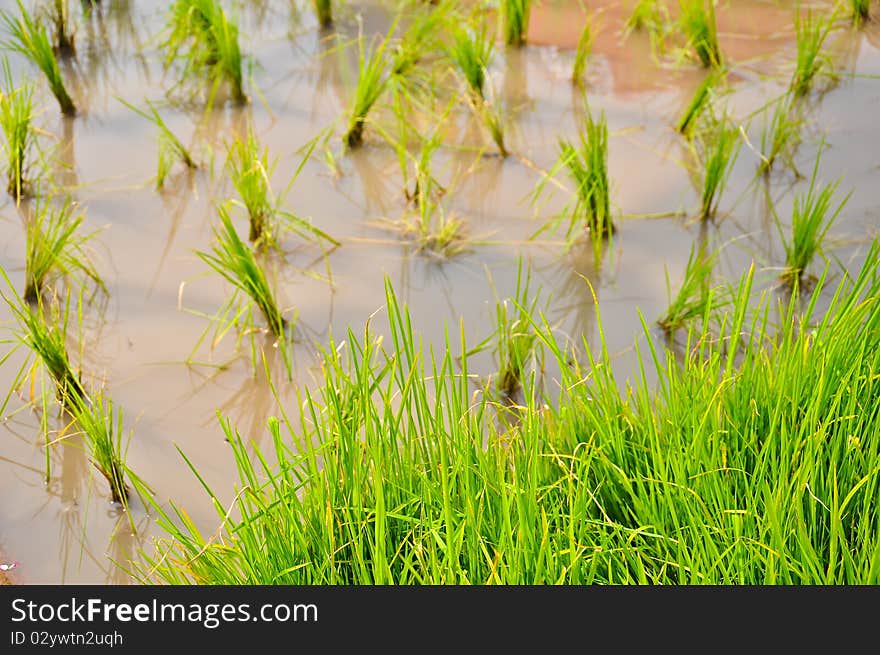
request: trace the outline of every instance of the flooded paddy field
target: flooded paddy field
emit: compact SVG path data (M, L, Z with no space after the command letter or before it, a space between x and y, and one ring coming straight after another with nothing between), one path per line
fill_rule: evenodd
M692 57L683 36L626 28L635 3L547 1L533 6L524 46L507 48L499 37L485 72L485 102L500 114L507 156L502 156L455 66L432 54L414 104L395 113L394 102L410 102L387 87L366 119L362 144L349 148L342 143L358 76L358 48L396 43L419 13L445 10L417 3L351 2L336 7L332 27L321 27L308 3L273 0L224 3L238 20L249 104L227 101L222 88L209 112L203 100L181 97L176 66L164 67L169 3L140 0L105 0L99 3L70 3L77 55L61 59L61 71L79 111L64 117L36 68L17 52L6 50L13 78L34 83L35 123L41 156L31 175L42 183L34 198L4 197L0 206L0 265L19 294L26 285L27 224L41 196L69 197L84 217L80 233L96 233L83 247L107 291L89 289L68 323L66 347L85 386L104 389L124 418L125 461L161 503L173 500L207 536L217 531L218 514L184 456L225 506L236 496L239 476L220 418L235 426L251 449L273 445L266 418L287 411L295 424L305 389L321 384L323 349L370 325L388 347L386 280L409 309L414 331L439 352L448 338L457 350L460 331L473 349L496 332L496 302L516 295L518 274L529 270L531 292L558 338L598 356L602 335L621 388L640 372L637 350L687 350L685 333L669 336L657 325L683 281L691 252L714 252L713 284L734 285L754 265L754 289L785 297L786 245L798 195L838 180L833 209L847 196L803 277L829 272L817 305L829 304L839 281L861 270L880 225L880 26L871 19L860 25L830 3L816 3L812 11L831 22L822 46L823 67L810 90L796 98L797 136L766 174L760 172L774 110L788 94L798 57L795 2L746 0L717 4L717 33L725 75L710 89L710 106L701 111L729 124L737 150L711 216L702 218L704 152L676 126L711 70ZM0 302L4 332L0 386L8 395L0 432L0 551L19 563L14 579L27 583L131 583L128 562L163 534L152 511L133 493L127 511L109 499L106 481L55 400L51 380L45 374L19 375L29 350L15 346L16 313ZM268 176L282 208L333 238L308 238L285 231L259 256L294 336L286 354L258 314L243 339L234 324L220 339L212 319L229 299L233 288L196 253L210 253L219 223L217 206L240 197L226 166L229 145L250 131L268 151ZM565 234L577 189L558 164L561 138L576 144L588 116L607 120L607 176L614 233L600 243L579 224L571 240ZM459 226L447 247L441 236L414 232L413 167L429 134L439 139L428 158L437 200L426 211L433 226ZM157 127L131 107L145 111L155 105L167 127L196 153L197 170L173 163L161 189L157 188ZM490 347L468 362L475 394L498 367ZM594 20L594 35L580 86L570 76L586 20ZM495 30L498 7L464 5L461 15ZM228 213L243 240L248 230L248 214L238 203ZM550 390L560 373L549 360L539 373ZM17 3L2 0L1 10L18 16Z

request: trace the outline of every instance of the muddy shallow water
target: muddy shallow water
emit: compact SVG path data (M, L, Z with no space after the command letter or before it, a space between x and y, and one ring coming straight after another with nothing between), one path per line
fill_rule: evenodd
M175 447L181 448L216 492L228 501L234 495L235 468L217 418L218 411L258 444L266 438L265 418L278 410L267 385L229 335L213 350L203 346L185 363L213 315L230 291L193 252L210 248L214 201L235 196L222 172L224 140L252 119L258 136L279 161L274 178L276 191L284 187L300 161L295 153L323 128L336 126L330 143L341 169L334 173L317 156L306 165L287 198L287 206L342 242L324 258L319 248L288 237L274 267L283 304L298 315L300 338L294 349L294 383L285 382L278 361L270 362L283 404L290 408L318 370L316 349L351 326L356 334L384 302L384 275L410 307L416 330L437 346L462 316L472 345L491 333L495 294L513 293L519 256L531 266L534 288L541 286L547 315L563 333L596 345L599 333L588 280L596 289L604 332L623 376L635 369L634 341L644 340L638 312L651 322L667 305L666 274L676 289L692 244L704 238L721 247L720 273L735 280L755 261L761 287L772 286L785 256L765 198L768 190L786 226L794 192L805 186L786 170L755 182L757 155L744 144L715 222L704 226L692 219L700 200L683 161L687 152L672 126L704 73L694 66L673 67L654 61L646 34L619 35L627 11L606 0L589 6L601 12L601 28L588 69L588 92L592 109L605 111L609 125L609 166L618 232L598 268L590 251L563 251L560 232L528 241L529 236L568 201L561 190L534 208L526 197L557 156L557 138L576 136L583 103L567 79L584 11L575 2L545 2L534 13L528 47L507 53L497 48L490 81L507 109L510 158L478 157L473 149L446 147L435 156L434 170L451 188L444 205L464 220L473 243L466 252L445 260L416 253L381 221L400 217L404 205L396 154L372 131L363 150L342 156L339 136L354 77L352 50L335 49L332 33L320 32L307 3L245 2L240 10L244 50L254 64L253 79L263 97L245 110L219 110L205 123L200 109L169 105L161 110L175 132L213 150L213 164L189 176L176 170L165 192L154 191L156 148L154 128L116 99L142 106L145 99L161 100L172 79L163 77L157 36L164 25L165 2L111 0L78 27L78 60L67 73L84 113L66 121L43 86L38 96L47 146L55 150L47 173L85 209L87 228L102 230L92 243L94 261L110 289L106 304L86 311L81 366L89 385L105 384L133 432L127 462L161 497L183 504L208 535L216 528L216 513ZM52 446L48 485L40 417L29 405L27 389L12 398L0 429L0 549L20 562L15 579L30 583L126 583L130 577L112 562L122 562L159 533L137 501L130 522L107 502L103 480L92 475L86 455L72 439ZM823 135L822 178L854 192L830 234L829 251L841 266L854 270L880 224L880 130L880 39L875 25L862 31L835 30L827 43L841 80L823 95L812 97L798 165L809 173ZM749 1L718 10L721 45L734 67L728 107L741 120L784 91L794 62L793 4ZM20 288L23 278L24 234L20 210L6 198L0 208L0 263ZM350 2L335 28L340 41L356 36L360 16L365 32L386 30L392 16L389 4ZM483 139L464 109L453 119L455 143L479 147ZM16 354L0 368L0 387L9 389L21 358ZM760 144L763 116L743 124L751 144ZM492 373L491 356L476 358L472 369ZM51 431L63 427L55 412L48 419ZM11 57L14 71L32 70ZM10 322L9 310L2 306L0 320Z

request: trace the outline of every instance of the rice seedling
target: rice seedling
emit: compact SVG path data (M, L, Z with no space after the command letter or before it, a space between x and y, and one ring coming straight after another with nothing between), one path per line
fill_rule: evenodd
M505 158L510 154L505 142L505 120L502 107L499 102L495 101L492 97L481 102L477 108L481 118L487 130L501 157Z
M730 123L729 119L725 116L718 123L713 133L707 137L708 143L702 144L705 151L702 159L705 163L703 167L700 218L707 219L716 215L721 197L739 153L741 145L738 127Z
M333 23L333 15L332 0L313 0L312 2L315 14L321 27L324 28L330 27Z
M537 352L541 343L535 321L539 293L530 298L530 271L522 272L522 262L520 261L517 272L517 279L514 297L496 303L495 320L495 333L492 338L494 345L494 351L498 364L496 387L505 397L510 398L521 388L526 367L530 359L537 357Z
M107 480L112 502L128 507L130 488L126 481L133 475L126 464L127 443L123 441L123 414L121 409L100 392L86 402L76 403L71 409L71 413L89 445L91 462L97 471Z
M78 212L70 198L65 198L61 204L54 204L49 200L35 200L33 211L26 224L26 264L24 300L32 304L38 303L45 289L59 279L74 276L81 284L89 280L106 293L107 289L84 248L85 243L92 238L93 234L82 235L78 233L84 219L82 212Z
M522 46L526 41L530 18L531 0L501 0L500 7L501 34L503 34L505 43L510 46Z
M853 22L859 25L865 22L869 19L870 13L871 0L851 0L852 14L852 18Z
M448 49L448 55L467 84L469 93L479 100L484 100L484 88L487 71L493 56L493 38L488 32L486 25L483 21L477 29L466 25L458 25L453 31L451 44Z
M797 173L794 162L794 152L801 140L801 128L804 122L800 108L796 106L790 94L786 94L774 102L774 108L762 133L759 172L767 175L780 158Z
M71 56L75 54L74 35L74 30L71 23L69 0L51 0L46 9L49 18L53 26L54 36L54 45L59 55L64 56Z
M211 107L219 90L225 86L234 102L240 104L248 104L249 98L244 89L243 55L240 48L238 25L225 11L218 0L176 0L172 6L167 37L164 42L166 68L176 61L182 63L181 84L192 81L196 90L205 90L207 81L207 105Z
M840 180L817 188L818 170L821 152L816 158L808 189L805 194L799 194L795 197L792 212L790 235L783 234L778 217L776 221L786 254L786 263L782 278L785 283L792 286L804 281L806 270L816 255L822 252L822 245L830 228L843 209L852 193L847 194L836 206L834 197Z
M163 188L168 175L176 162L181 162L188 170L196 170L199 166L191 152L171 130L152 103L148 102L148 111L142 110L121 99L121 102L141 116L149 121L156 127L158 134L158 156L156 182L156 189Z
M561 376L557 399L525 392L515 426L497 424L489 394L473 393L471 365L463 338L430 351L386 282L387 350L370 328L328 348L322 377L302 394L298 416L267 417L270 446L261 449L221 416L219 428L231 445L240 490L230 505L206 485L217 512L216 527L198 528L185 507L156 498L151 503L166 534L135 566L142 582L222 584L878 584L880 436L877 376L880 366L880 285L876 242L859 274L843 278L823 316L815 297L803 314L790 312L778 328L768 321L769 293L752 309L753 270L744 276L718 332L692 328L683 359L666 350L635 351L635 380L618 380L604 340L600 353L573 360L570 346L540 317L533 317L534 329Z
M688 44L704 67L716 67L721 66L723 59L718 39L714 5L714 0L680 0L679 4L681 12L679 19L680 28L688 40Z
M695 320L708 318L710 308L716 311L724 304L718 289L712 286L712 276L717 256L715 252L709 253L703 244L698 248L691 248L681 285L676 295L672 297L668 270L666 277L667 292L670 302L664 314L656 322L668 336Z
M288 326L264 271L251 249L241 240L236 231L226 207L221 205L217 209L221 225L214 228L215 240L211 252L196 251L198 256L246 297L262 314L271 333L283 344L287 338L286 330Z
M659 29L665 22L663 13L664 8L658 0L638 0L635 4L624 26L624 31L629 32L635 30L646 30L653 31Z
M397 41L392 51L390 67L390 75L398 81L406 77L415 69L417 65L428 57L439 43L439 35L446 31L452 5L444 3L428 12L420 12L416 14L403 34Z
M824 18L808 10L798 12L796 20L797 53L796 64L790 84L790 90L797 96L803 96L808 94L812 88L816 77L824 71L830 70L830 58L821 50L833 24L832 18Z
M592 19L588 19L585 24L579 37L576 48L574 60L572 68L572 82L579 87L583 86L587 60L591 52L594 39L594 24Z
M16 86L10 70L8 60L4 58L2 68L3 79L0 100L0 123L4 136L4 151L7 169L7 190L17 202L30 193L31 187L29 176L36 139L36 134L32 123L34 115L32 86L26 83Z
M2 21L9 36L8 40L3 43L3 47L19 53L40 69L46 78L63 114L67 116L75 116L76 107L66 88L60 70L57 58L47 33L46 27L29 13L20 0L16 0L20 15L16 17L6 12L2 12Z
M714 88L723 79L724 73L718 69L712 69L698 86L683 113L676 126L678 132L687 137L691 136L701 117L707 109L711 110L711 104Z
M367 117L370 111L381 96L389 80L386 68L386 58L385 53L388 41L382 39L378 44L374 41L369 48L365 48L363 36L358 38L358 77L347 126L343 141L347 148L353 148L361 146Z
M586 106L583 126L579 133L577 144L563 138L559 139L560 156L547 176L543 178L536 189L535 196L539 195L550 178L563 171L575 186L575 200L565 208L559 218L568 213L569 223L565 238L571 243L576 227L583 225L596 245L603 239L612 235L615 230L610 210L610 186L607 167L607 142L608 136L607 123L603 112L595 120L590 109Z

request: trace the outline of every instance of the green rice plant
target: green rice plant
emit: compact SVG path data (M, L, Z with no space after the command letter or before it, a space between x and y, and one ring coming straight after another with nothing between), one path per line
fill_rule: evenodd
M333 23L333 15L332 0L312 0L313 7L317 18L321 27L324 28L330 27Z
M777 298L771 289L755 300L754 268L744 275L717 328L691 327L683 355L655 345L647 324L634 352L633 375L621 379L600 324L596 353L577 351L539 315L532 325L560 379L553 395L537 393L527 375L516 424L498 422L492 395L473 391L474 360L465 356L467 325L455 331L462 337L431 346L413 328L414 319L387 282L382 342L369 322L362 333L328 345L318 379L302 391L294 416L267 417L268 447L262 447L221 416L219 434L228 440L238 475L233 484L206 491L217 511L213 526L196 526L186 507L157 498L150 501L164 533L135 565L139 581L180 584L285 585L456 584L828 585L879 584L880 519L880 310L879 255L874 243L861 270L842 277L836 293L815 295L803 310L793 303L777 325L768 317Z
M797 52L796 65L790 84L790 90L797 96L803 96L808 94L812 88L816 77L824 71L830 71L830 58L822 49L825 41L833 25L833 17L824 18L820 15L815 14L810 10L798 12L796 19Z
M485 23L481 22L478 29L464 24L458 24L452 34L452 40L448 50L448 55L460 74L467 84L469 93L480 100L484 99L484 88L487 71L493 56L493 38L489 33Z
M687 38L688 44L704 67L717 67L722 65L723 61L722 55L718 40L714 4L714 0L679 0L681 13L679 19L679 27Z
M676 126L677 131L687 137L691 136L701 117L707 109L711 110L711 103L714 89L723 78L725 74L719 69L712 69L698 86L678 122Z
M717 257L717 252L708 253L705 246L701 245L698 249L692 246L684 273L684 278L675 297L672 297L669 277L667 270L666 281L667 291L670 301L665 312L656 322L668 336L695 320L707 318L711 309L716 311L724 305L719 288L712 285L712 276Z
M578 135L578 142L573 143L563 138L559 139L560 156L549 173L538 185L535 196L539 195L549 179L563 170L575 187L574 201L565 208L560 216L568 215L569 221L566 238L571 243L576 227L581 226L593 237L594 245L615 232L610 207L610 186L607 167L608 149L608 131L604 111L596 120L586 105L584 123Z
M207 105L211 106L220 88L225 85L234 103L245 104L250 101L244 89L243 55L240 48L238 25L225 11L218 0L175 0L171 7L168 35L163 44L166 68L176 61L181 63L181 83L193 82L197 91L207 87Z
M477 107L480 117L497 149L499 156L505 158L510 154L505 142L505 120L501 104L493 98L489 98L480 103Z
M16 0L20 16L15 17L6 12L2 12L2 21L9 36L8 40L3 43L3 47L19 53L40 69L46 78L63 114L67 116L76 115L76 106L67 91L60 70L57 58L44 25L29 14L20 0Z
M34 115L32 86L26 83L16 87L10 70L8 60L4 58L2 68L3 77L0 92L0 123L4 136L4 151L7 169L7 190L17 202L31 193L31 184L29 173L33 158L33 151L36 144L36 133L32 123Z
M363 141L363 134L366 124L367 116L386 88L389 78L387 71L386 51L388 40L381 40L378 44L374 41L369 48L365 48L363 36L358 38L358 77L347 126L343 141L346 147L353 148L360 146Z
M440 36L447 31L453 4L449 3L444 3L428 12L419 12L415 15L402 35L396 42L391 54L390 71L391 77L398 81L405 78L416 69L417 65L430 57L435 50L439 50Z
M62 56L71 56L75 54L74 35L74 31L71 24L69 0L51 0L45 8L49 18L53 26L54 36L54 44L57 52Z
M594 32L595 27L592 19L588 19L585 23L577 43L574 60L572 68L572 82L579 87L583 86L587 60L592 50L593 42L595 37Z
M241 240L236 231L226 207L221 205L217 208L221 224L214 228L215 240L211 252L196 251L198 256L246 297L262 314L271 333L282 343L286 342L288 322L284 317L264 271L251 249Z
M522 262L520 261L517 272L517 279L514 297L496 303L495 320L495 333L492 338L493 348L498 364L496 387L505 397L510 398L522 387L525 370L530 359L537 357L541 343L536 325L538 294L530 298L530 271L522 272Z
M337 241L306 220L282 209L284 199L319 141L320 136L308 143L303 157L287 187L282 194L276 196L271 186L271 178L277 166L277 158L270 162L268 148L263 148L252 129L248 128L244 138L236 136L227 147L227 171L241 201L236 203L245 209L249 218L249 240L256 245L263 246L275 244L280 227L290 228L306 239L326 241L339 246ZM286 219L283 224L278 223L280 218Z
M142 110L121 99L121 102L141 116L149 121L156 127L158 134L158 157L156 181L157 190L163 188L166 179L171 169L176 162L181 162L188 170L196 170L199 166L191 152L171 130L152 103L147 103L149 111Z
M852 11L852 19L854 23L861 25L869 19L870 13L871 0L850 0Z
M78 233L84 219L82 212L78 212L69 197L59 205L47 200L35 199L33 211L26 224L26 264L24 301L36 305L46 288L60 278L73 277L82 283L89 280L106 293L107 289L84 248L85 243L92 238L93 234L82 235Z
M796 106L790 94L786 94L774 102L773 110L762 133L759 172L763 174L768 174L774 165L780 158L797 173L794 163L794 152L801 140L801 128L804 122L800 108Z
M721 196L737 158L742 143L739 137L739 128L731 123L725 115L718 123L714 131L706 137L702 147L704 151L703 160L701 204L699 217L706 220L716 215Z
M526 41L529 24L532 0L501 0L500 11L501 32L503 35L505 44L512 46L522 46Z
M806 270L816 255L822 252L822 245L830 228L843 209L852 193L847 194L836 206L834 197L840 180L817 189L817 179L821 150L816 159L809 186L805 194L798 194L794 200L791 223L791 230L789 235L784 234L777 216L776 222L786 252L786 263L782 278L785 283L792 286L804 281Z
M133 475L126 463L127 444L123 440L123 414L121 409L100 392L86 402L77 403L70 409L89 446L91 462L99 473L107 480L112 502L128 507L130 488L126 481Z
M663 7L659 0L637 0L624 26L624 30L628 32L636 30L654 30L660 28L665 22L663 14Z

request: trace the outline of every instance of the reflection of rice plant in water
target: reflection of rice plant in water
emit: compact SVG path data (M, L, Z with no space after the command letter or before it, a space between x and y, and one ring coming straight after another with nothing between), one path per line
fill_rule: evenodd
M723 305L716 290L712 286L712 275L717 253L707 253L704 245L697 249L692 247L684 274L684 278L674 299L671 295L671 289L667 270L666 284L670 302L664 314L656 321L668 336L693 320L707 317L709 308L717 309Z
M385 52L388 41L383 40L378 44L374 42L369 48L365 49L363 35L358 38L358 77L348 121L347 130L342 140L349 149L359 146L363 141L363 132L365 128L367 115L381 96L388 81L386 70Z
M18 52L40 69L46 78L63 114L69 116L76 115L76 108L65 86L54 49L48 36L45 26L28 13L20 0L16 0L20 14L17 18L5 12L2 15L2 21L11 38L2 45L6 48Z
M717 30L714 5L714 0L679 0L681 14L679 18L679 25L688 40L689 47L693 49L701 63L705 67L722 65L722 57L717 35Z
M478 28L470 27L466 25L457 25L453 32L452 39L448 52L451 59L468 86L470 93L480 99L484 99L484 87L487 69L491 62L493 53L493 40L484 22Z
M176 0L172 6L168 35L163 45L166 52L165 61L166 68L176 61L182 64L181 84L192 81L198 88L203 88L205 75L208 82L207 102L210 107L221 86L226 85L234 102L244 104L250 101L244 89L243 57L240 47L238 26L227 14L218 0Z
M32 123L34 114L33 103L33 88L28 84L24 83L16 87L7 61L4 57L2 69L3 76L0 100L0 124L5 138L4 148L7 170L7 189L17 202L31 191L28 176L35 140L35 133Z
M592 19L587 19L584 26L577 43L574 60L572 68L572 82L578 86L583 86L587 60L591 52L594 39L594 24Z
M712 217L716 214L721 197L739 152L741 145L738 127L730 123L729 119L725 116L718 123L714 131L704 137L704 165L703 170L700 218L704 219Z
M531 5L531 0L501 0L500 7L500 16L502 32L506 45L519 46L525 44L529 25Z
M683 113L676 126L678 131L682 134L689 137L698 123L700 118L706 109L711 109L711 102L714 88L719 81L723 78L723 72L717 69L712 69L698 86L688 105Z
M47 199L39 199L34 202L32 214L27 220L26 231L26 284L23 298L26 302L37 303L45 288L57 279L69 276L76 278L81 284L90 280L106 293L106 287L83 247L92 235L79 235L78 231L84 218L68 197L58 206Z
M795 197L792 215L790 235L783 234L777 218L777 223L786 253L786 265L782 277L787 284L793 286L803 280L806 270L816 255L822 251L822 244L829 230L853 192L848 193L834 208L834 196L840 181L817 188L817 179L820 157L817 155L808 190L805 194L800 194Z
M333 22L332 0L312 0L313 7L320 26L325 28L330 26Z
M154 124L158 132L158 157L156 183L157 188L162 188L169 173L175 162L179 162L192 171L198 168L198 164L190 151L170 129L153 104L148 102L149 111L142 110L122 100L120 101L128 107Z
M774 109L761 136L761 162L759 166L759 173L769 173L779 158L794 169L794 152L801 140L801 128L803 121L800 108L795 105L790 94L786 94L774 102Z
M804 96L811 90L815 79L824 69L829 68L830 61L827 55L823 53L822 48L833 24L832 17L824 18L815 14L811 11L799 12L796 20L797 52L796 67L791 79L790 90L797 96Z
M224 206L218 206L218 212L221 223L220 227L214 227L215 242L210 253L200 251L196 253L200 258L250 300L262 313L272 334L282 340L286 339L285 331L287 324L278 305L275 296L261 265L257 261L253 252L238 236L227 210Z

